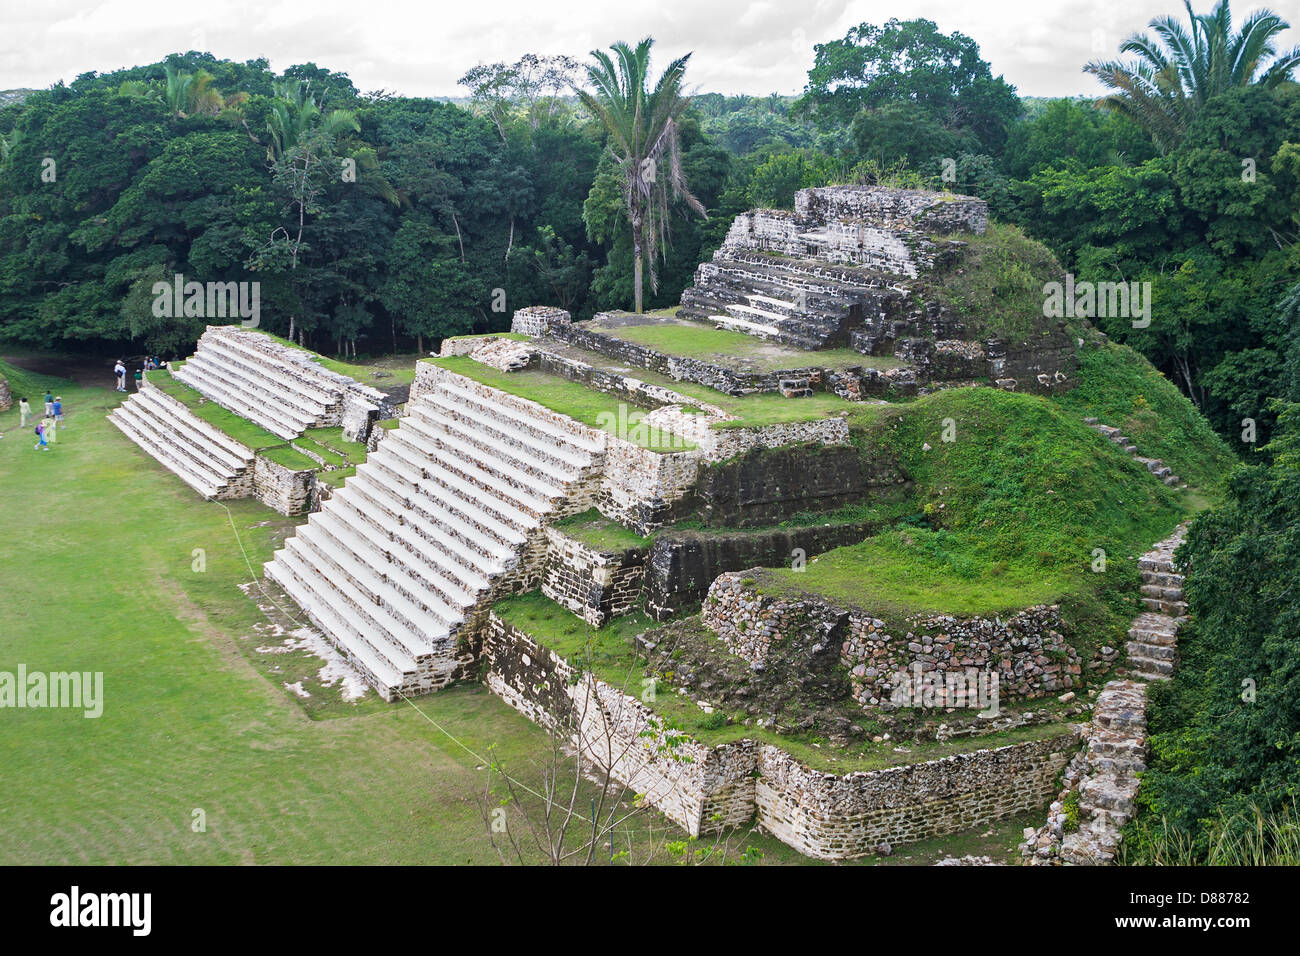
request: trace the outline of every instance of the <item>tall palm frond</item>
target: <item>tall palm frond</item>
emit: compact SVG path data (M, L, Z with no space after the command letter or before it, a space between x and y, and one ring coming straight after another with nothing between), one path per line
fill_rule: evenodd
M1227 90L1261 83L1271 88L1287 79L1300 62L1300 46L1279 54L1272 41L1290 25L1271 10L1261 9L1247 17L1238 33L1233 30L1229 0L1221 0L1209 13L1195 14L1189 0L1184 0L1188 24L1169 16L1155 18L1148 24L1156 35L1134 34L1121 43L1120 52L1137 56L1134 61L1092 61L1084 67L1114 92L1098 100L1099 105L1124 113L1146 129L1162 153L1178 144L1192 118L1213 98Z

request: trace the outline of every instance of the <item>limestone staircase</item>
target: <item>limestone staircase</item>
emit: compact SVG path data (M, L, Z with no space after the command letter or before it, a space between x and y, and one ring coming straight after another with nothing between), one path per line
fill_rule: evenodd
M517 566L550 514L604 461L598 441L559 428L524 400L443 380L407 403L407 414L341 487L264 568L361 670L385 699L434 690L457 678L462 662L457 646L458 628L490 594L493 584Z
M1151 473L1169 487L1185 487L1179 477L1160 459L1153 459L1139 455L1137 447L1130 438L1122 434L1121 429L1100 423L1097 418L1085 418L1084 422L1114 443L1122 447L1125 452L1147 467Z
M880 297L899 294L889 291L889 277L862 268L753 252L720 250L713 260L698 266L694 285L683 292L677 316L801 348L818 349L846 340L850 326L861 323L863 309Z
M1062 837L1060 852L1061 863L1080 865L1093 865L1113 862L1118 851L1122 829L1134 813L1134 800L1138 787L1137 774L1146 769L1146 686L1133 681L1112 681L1098 695L1084 753L1082 777L1078 787L1079 829Z
M1176 634L1188 615L1183 592L1184 577L1177 572L1173 563L1173 553L1185 537L1187 526L1183 524L1169 537L1139 559L1138 564L1142 579L1141 594L1146 610L1134 619L1128 633L1130 639L1127 645L1127 671L1130 675L1147 680L1168 680L1176 663Z
M199 418L183 405L148 384L147 379L144 387L111 412L108 417L111 422L147 453L206 498L240 497L246 493L254 452L229 438L223 432Z
M200 339L195 354L173 373L176 379L194 388L211 400L287 440L295 438L308 428L328 423L331 413L336 414L342 401L342 388L308 358L255 332L245 332L235 327L210 327Z

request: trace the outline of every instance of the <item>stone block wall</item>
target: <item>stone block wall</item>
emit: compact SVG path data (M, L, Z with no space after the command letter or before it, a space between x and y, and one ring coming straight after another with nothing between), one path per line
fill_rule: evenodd
M881 456L867 460L854 446L841 441L838 428L801 431L800 435L820 435L821 441L772 447L744 447L744 440L758 438L757 429L721 429L727 439L742 439L734 443L742 452L703 469L695 489L692 511L711 526L737 528L760 527L779 524L803 513L823 513L863 501L873 494L900 489L905 481L900 469ZM818 424L846 426L841 418ZM731 437L730 432L743 432Z
M645 570L646 611L657 620L664 621L703 601L713 581L722 573L758 566L771 567L791 564L796 548L809 557L834 548L858 542L879 530L873 523L850 523L735 533L662 532L654 538Z
M7 380L4 376L0 376L0 411L7 410L13 405L13 401L10 386Z
M846 859L874 853L884 844L892 846L925 840L984 825L1034 809L1047 799L1077 742L1070 733L1034 741L959 754L920 763L837 776L811 770L777 747L767 745L760 749L756 784L757 822L772 835L806 855L821 859Z
M560 308L541 306L532 306L515 311L512 317L511 332L536 337L544 335L555 326L568 324L571 320L569 312Z
M552 527L546 530L548 545L541 587L542 593L573 612L595 628L603 627L611 618L628 613L635 605L640 594L646 561L646 548L618 551L600 551Z
M912 228L936 234L968 232L982 234L987 226L987 202L978 198L956 194L875 186L832 186L798 190L795 196L795 214L802 218L820 221L863 219L893 228Z
M840 642L842 665L848 669L855 699L865 709L893 709L897 675L906 674L911 682L918 668L923 680L935 689L934 706L968 706L966 676L970 670L997 674L999 700L1033 699L1082 685L1082 667L1077 653L1066 639L1058 606L1033 606L1006 617L923 615L911 617L903 624L890 624L861 610L847 610L809 595L803 598L763 595L756 578L762 571L756 567L747 573L730 571L717 577L703 605L702 621L736 655L753 662L763 659L776 641L793 648L833 641Z
M750 740L710 748L692 739L668 746L670 733L648 707L622 690L591 675L578 673L571 665L492 613L483 631L481 674L486 685L507 703L537 723L564 733L587 761L628 786L630 793L645 793L647 801L693 836L705 830L740 825L753 817L753 775L756 747ZM723 814L720 821L710 820L715 812Z
M262 503L284 515L294 516L308 513L312 507L315 496L316 475L314 470L295 470L272 461L264 455L259 454L254 458L252 469L253 493Z
M1050 796L1076 741L1070 733L901 766L841 775L812 770L779 747L744 739L711 748L687 736L663 753L664 725L645 704L616 687L577 669L492 613L483 631L481 677L492 691L531 720L565 735L591 765L605 769L692 835L752 822L806 855L820 859L847 859L879 852L881 844L900 845L980 826L1038 807Z

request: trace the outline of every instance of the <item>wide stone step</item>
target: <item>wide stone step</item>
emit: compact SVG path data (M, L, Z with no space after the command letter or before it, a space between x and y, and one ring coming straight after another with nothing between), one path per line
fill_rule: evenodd
M377 688L384 699L391 699L395 690L415 680L419 671L416 664L394 647L386 646L387 654L375 647L365 635L367 628L366 622L348 610L342 602L323 596L329 586L292 554L280 553L265 567L266 575L280 585L337 646L353 657L379 683ZM389 654L401 661L400 665L394 663ZM307 582L313 578L319 583L313 585Z
M107 417L113 424L150 456L200 494L207 498L216 498L224 487L209 477L196 472L187 464L177 458L169 449L165 443L150 435L128 416L116 410Z
M1177 655L1176 647L1169 645L1162 645L1131 641L1126 643L1126 650L1130 658L1138 657L1148 659L1174 661Z
M482 411L483 406L469 403L454 395L443 392L436 392L426 396L421 408L413 411L431 413L457 422L462 433L480 432L486 440L496 444L506 444L532 457L539 456L555 465L562 475L578 471L590 464L592 455L581 448L540 429L521 426L519 420L502 416L494 417ZM414 418L427 424L435 424L434 418L416 414Z
M499 568L509 566L514 553L512 548L486 536L460 521L438 503L416 493L381 468L359 470L352 482L361 481L361 488L372 499L386 504L400 520L408 524L438 547L449 541L458 556L462 554L473 556L466 562L470 567Z
M509 546L521 545L527 539L524 531L493 518L481 504L449 493L430 479L425 479L418 470L394 451L384 448L385 442L368 460L411 487L412 491L441 506L448 514Z
M1181 590L1184 584L1184 576L1177 573L1150 571L1141 571L1142 584L1163 587L1177 588Z
M201 372L208 382L239 398L248 407L256 410L262 415L301 431L319 422L324 410L319 406L305 408L290 400L286 393L273 387L268 379L248 374L211 350L196 353L181 369L191 374L196 370Z
M251 464L253 453L173 399L154 387L145 387L125 404L137 404L153 417L170 423L194 444L199 447L222 468L234 472L244 470Z
M463 620L465 608L474 602L464 600L454 603L438 584L424 576L413 577L408 564L391 560L392 547L391 540L382 547L332 510L313 515L310 522L351 553L367 572L373 572L374 578L362 582L381 588L377 596L410 623L421 634L430 613L449 632Z
M401 649L415 664L432 653L425 637L445 636L449 629L447 623L430 614L421 614L418 609L400 597L393 588L385 586L381 578L348 552L341 552L332 538L327 542L320 540L320 530L312 533L308 524L286 542L286 549L310 566L318 568L330 584L332 592L347 599L354 610L373 623L375 634L382 635L384 641Z
M552 462L529 456L526 452L509 446L496 445L479 433L432 408L422 408L415 413L417 419L435 427L429 429L428 434L435 443L475 462L505 480L543 482L553 488L562 488L576 477L576 472L566 470Z
M547 484L544 489L535 480L530 487L520 487L489 472L476 462L449 452L447 448L436 443L431 433L413 421L407 421L394 433L405 431L405 440L426 456L427 460L456 475L462 480L474 486L491 490L495 497L515 505L521 510L537 518L551 510L553 500L562 494L561 490ZM538 491L552 493L550 498L543 498Z
M1161 677L1168 677L1173 674L1174 662L1169 660L1160 660L1139 656L1129 656L1127 663L1130 672L1142 677L1156 676Z
M502 570L501 562L468 548L441 528L419 517L378 485L354 478L342 489L336 492L331 500L338 499L342 505L374 522L379 518L373 514L377 509L388 517L384 529L393 535L394 540L403 542L408 549L428 556L446 575L459 582L468 590L478 591L486 587L490 578Z
M251 421L282 439L291 440L298 437L306 426L298 421L287 418L273 411L267 405L252 402L245 396L232 389L198 363L191 360L172 374L175 379L194 388L210 400Z
M207 341L213 341L228 350L241 355L255 366L273 372L287 387L291 387L312 401L326 407L334 405L338 400L339 385L326 380L320 371L307 364L300 364L276 357L269 352L246 343L240 335L227 332L218 335L208 332L200 340L200 347Z
M476 525L468 523L457 513L436 498L430 498L379 460L374 467L367 470L367 477L388 491L390 495L405 504L405 510L440 528L467 548L483 556L483 560L506 562L506 556L514 553L513 545L487 533Z
M444 563L431 558L429 552L410 549L403 540L385 536L369 521L359 520L349 508L344 506L334 509L335 516L357 535L361 536L380 557L387 557L390 567L401 571L396 576L400 579L403 575L411 579L415 594L429 591L438 596L439 600L460 617L476 603L481 589L468 589L462 576L447 570ZM410 591L411 586L401 585Z
M453 396L466 405L476 406L490 416L496 415L506 419L522 430L548 436L561 446L569 446L588 455L593 455L603 450L603 446L597 439L563 428L541 416L540 409L522 399L516 399L518 405L513 403L510 396L501 393L493 399L489 399L453 382L445 381L439 383L438 391Z
M743 318L726 315L710 315L709 320L717 328L725 330L739 332L761 338L779 338L782 334L782 330L778 327L767 324L762 324Z
M522 530L528 530L538 525L537 517L520 508L513 498L505 498L494 488L474 485L444 468L409 442L409 437L400 437L397 429L384 442L386 450L421 470L428 480L435 482L448 490L454 496L487 510L497 519L508 526Z
M230 371L238 378L250 384L271 400L278 402L302 417L312 420L318 419L333 403L320 401L303 391L292 378L264 365L259 365L221 340L216 340L200 350L199 354L210 364Z

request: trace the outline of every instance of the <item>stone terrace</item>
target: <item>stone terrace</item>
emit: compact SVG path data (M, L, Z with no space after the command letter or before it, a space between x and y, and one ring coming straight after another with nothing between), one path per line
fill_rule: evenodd
M252 494L252 467L255 452L236 441L192 412L183 404L149 383L146 379L139 391L109 414L109 420L141 448L205 497L217 499L243 497Z
M399 427L389 432L352 476L266 566L266 574L282 586L387 699L437 689L463 675L473 660L458 638L463 624L503 578L527 568L528 554L544 544L543 522L598 470L605 450L589 431L530 403L449 374L413 395Z
M370 422L377 418L386 400L382 392L324 368L312 360L311 353L282 344L263 334L235 326L208 326L194 355L173 373L176 379L198 390L202 395L287 440L295 439L308 428L343 425L350 435L363 441Z

